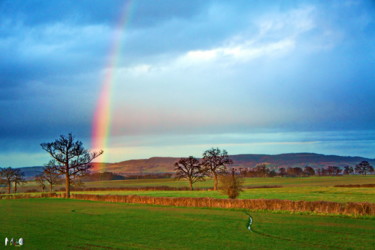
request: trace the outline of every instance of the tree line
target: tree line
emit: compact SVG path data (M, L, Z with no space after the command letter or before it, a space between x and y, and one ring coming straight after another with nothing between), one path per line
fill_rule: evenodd
M17 190L18 186L24 184L26 181L24 175L24 174L20 169L16 169L9 167L7 168L0 168L0 184L3 183L8 189L8 194L12 193L11 192L12 184L14 188L14 193L17 193Z
M366 175L369 173L374 173L374 169L372 165L367 161L362 161L354 167L350 166L346 166L342 168L337 166L330 166L323 168L314 168L310 166L305 166L304 168L296 167L292 167L286 168L282 167L277 169L278 170L268 168L266 163L262 163L258 164L253 168L236 168L236 173L244 177L273 177L277 176L286 177L295 177L318 176L329 176L350 175L357 174Z

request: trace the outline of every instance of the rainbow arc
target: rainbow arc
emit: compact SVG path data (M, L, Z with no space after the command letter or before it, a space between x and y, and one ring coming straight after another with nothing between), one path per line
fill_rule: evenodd
M101 162L105 162L107 158L109 147L109 140L111 132L111 106L112 94L116 80L116 69L121 58L122 41L127 25L129 22L134 5L132 0L128 1L125 1L122 11L115 28L113 36L111 40L111 44L105 69L106 70L103 79L100 93L94 114L92 125L92 130L91 149L96 150L103 149L104 151L103 157L100 158ZM99 164L95 170L99 171L103 170L103 164Z

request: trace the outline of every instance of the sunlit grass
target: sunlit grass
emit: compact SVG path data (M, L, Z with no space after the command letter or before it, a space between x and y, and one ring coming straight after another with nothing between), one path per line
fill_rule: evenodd
M309 177L299 178L282 178L278 177L270 178L245 178L244 185L249 187L264 186L282 186L279 188L263 188L247 189L240 195L239 199L278 199L297 200L316 201L320 200L340 202L370 202L375 203L375 188L351 188L333 187L334 185L347 184L375 184L375 175L368 176ZM186 181L178 181L174 179L140 179L138 180L102 181L92 182L86 182L84 188L123 188L158 187L164 186L173 187L189 187ZM129 195L133 194L150 196L181 197L201 197L226 198L226 196L214 191L128 191L126 190L122 191L114 190L112 191L95 191L75 192L78 193L103 194L112 194ZM211 189L213 185L213 181L209 179L204 182L199 182L194 185L195 188L207 188ZM40 191L40 188L35 183L29 182L27 186L20 188L20 192L32 189ZM59 190L63 185L55 187L55 190ZM3 193L6 188L2 188Z
M284 188L269 188L247 189L242 193L240 194L239 199L280 199L291 200L320 201L351 202L370 202L375 203L375 188L346 188L324 187L286 187ZM201 197L222 198L226 198L228 197L216 191L126 191L119 191L78 191L73 193L84 194L117 195L137 195L161 197Z
M241 210L188 208L182 208L116 203L96 202L60 199L25 199L21 200L0 200L0 214L4 215L1 221L0 234L4 237L24 238L25 248L30 249L98 249L112 248L117 249L262 249L329 249L333 248L344 249L372 249L375 244L374 230L375 224L373 219L359 219L344 217L262 212L251 212L253 219L253 233L247 229L248 215Z

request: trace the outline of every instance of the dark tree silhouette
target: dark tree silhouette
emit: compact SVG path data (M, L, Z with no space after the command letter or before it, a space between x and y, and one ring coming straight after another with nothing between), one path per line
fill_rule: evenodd
M35 176L35 182L37 182L37 184L41 187L43 192L44 192L46 187L45 183L45 179L43 173L41 173Z
M355 170L357 173L365 175L369 172L374 172L374 170L373 166L370 165L368 161L364 161L360 162L360 163L356 165Z
M221 173L225 173L226 171L226 165L232 164L233 162L229 157L226 150L221 151L219 148L213 148L204 152L202 160L202 164L204 167L204 171L205 171L214 177L214 190L218 190L218 175Z
M175 164L176 178L179 179L187 179L189 182L190 190L193 190L193 183L197 182L198 181L203 181L205 176L206 176L206 172L202 169L201 165L198 159L197 159L192 156L191 156L187 158L182 158L177 162Z
M231 199L234 199L238 197L241 191L242 193L243 189L243 180L244 179L239 176L235 175L235 171L233 168L231 174L223 174L219 176L220 184L220 192L226 195Z
M286 169L283 167L279 169L279 175L283 177L287 175Z
M12 184L15 173L15 169L14 169L10 167L6 168L0 169L0 176L5 182L8 188L8 194L10 194L11 190L11 184Z
M256 175L260 177L267 177L269 175L270 171L267 167L267 164L265 163L260 163L256 165L254 169L254 172L256 172Z
M293 176L295 177L302 176L303 172L303 170L299 167L290 167L292 168L288 168L287 171L288 176Z
M343 174L345 175L349 175L353 173L354 171L353 167L351 166L345 166L344 169Z
M308 166L305 166L304 171L303 171L305 175L310 176L311 176L315 175L315 171L312 167Z
M41 146L46 152L48 152L53 159L48 163L51 166L61 175L65 176L66 196L68 198L70 198L70 187L72 182L76 182L78 177L81 177L87 174L90 168L92 167L91 162L103 153L103 151L95 152L90 152L83 147L83 143L81 141L75 140L71 133L67 136L61 135L60 138L50 143L42 143Z
M57 184L61 183L62 179L59 177L61 176L59 172L55 166L53 160L52 160L44 167L43 171L40 176L37 177L39 178L38 182L42 181L43 183L46 182L48 183L50 188L50 192L54 191L53 190L53 186ZM44 187L41 184L42 188Z
M340 174L341 173L341 169L339 167L335 166L328 166L327 170L329 175L334 175L336 176Z
M14 193L17 193L17 186L20 185L21 185L26 182L25 178L24 177L24 173L19 169L14 169L14 172L11 180L14 184Z

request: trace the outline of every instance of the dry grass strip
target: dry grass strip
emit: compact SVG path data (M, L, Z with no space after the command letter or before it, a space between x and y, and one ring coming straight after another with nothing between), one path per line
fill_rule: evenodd
M271 210L280 211L303 212L309 212L323 214L336 214L343 215L366 216L375 216L375 203L361 202L350 202L344 203L324 201L296 201L273 199L230 199L200 198L172 197L156 197L132 195L103 195L81 194L71 194L72 199L96 201L130 203L156 205L170 206L187 207L225 208L239 208L255 210ZM38 198L64 198L66 194L48 193L43 193L41 194L33 195L29 194L13 195L0 195L0 199L15 199Z

